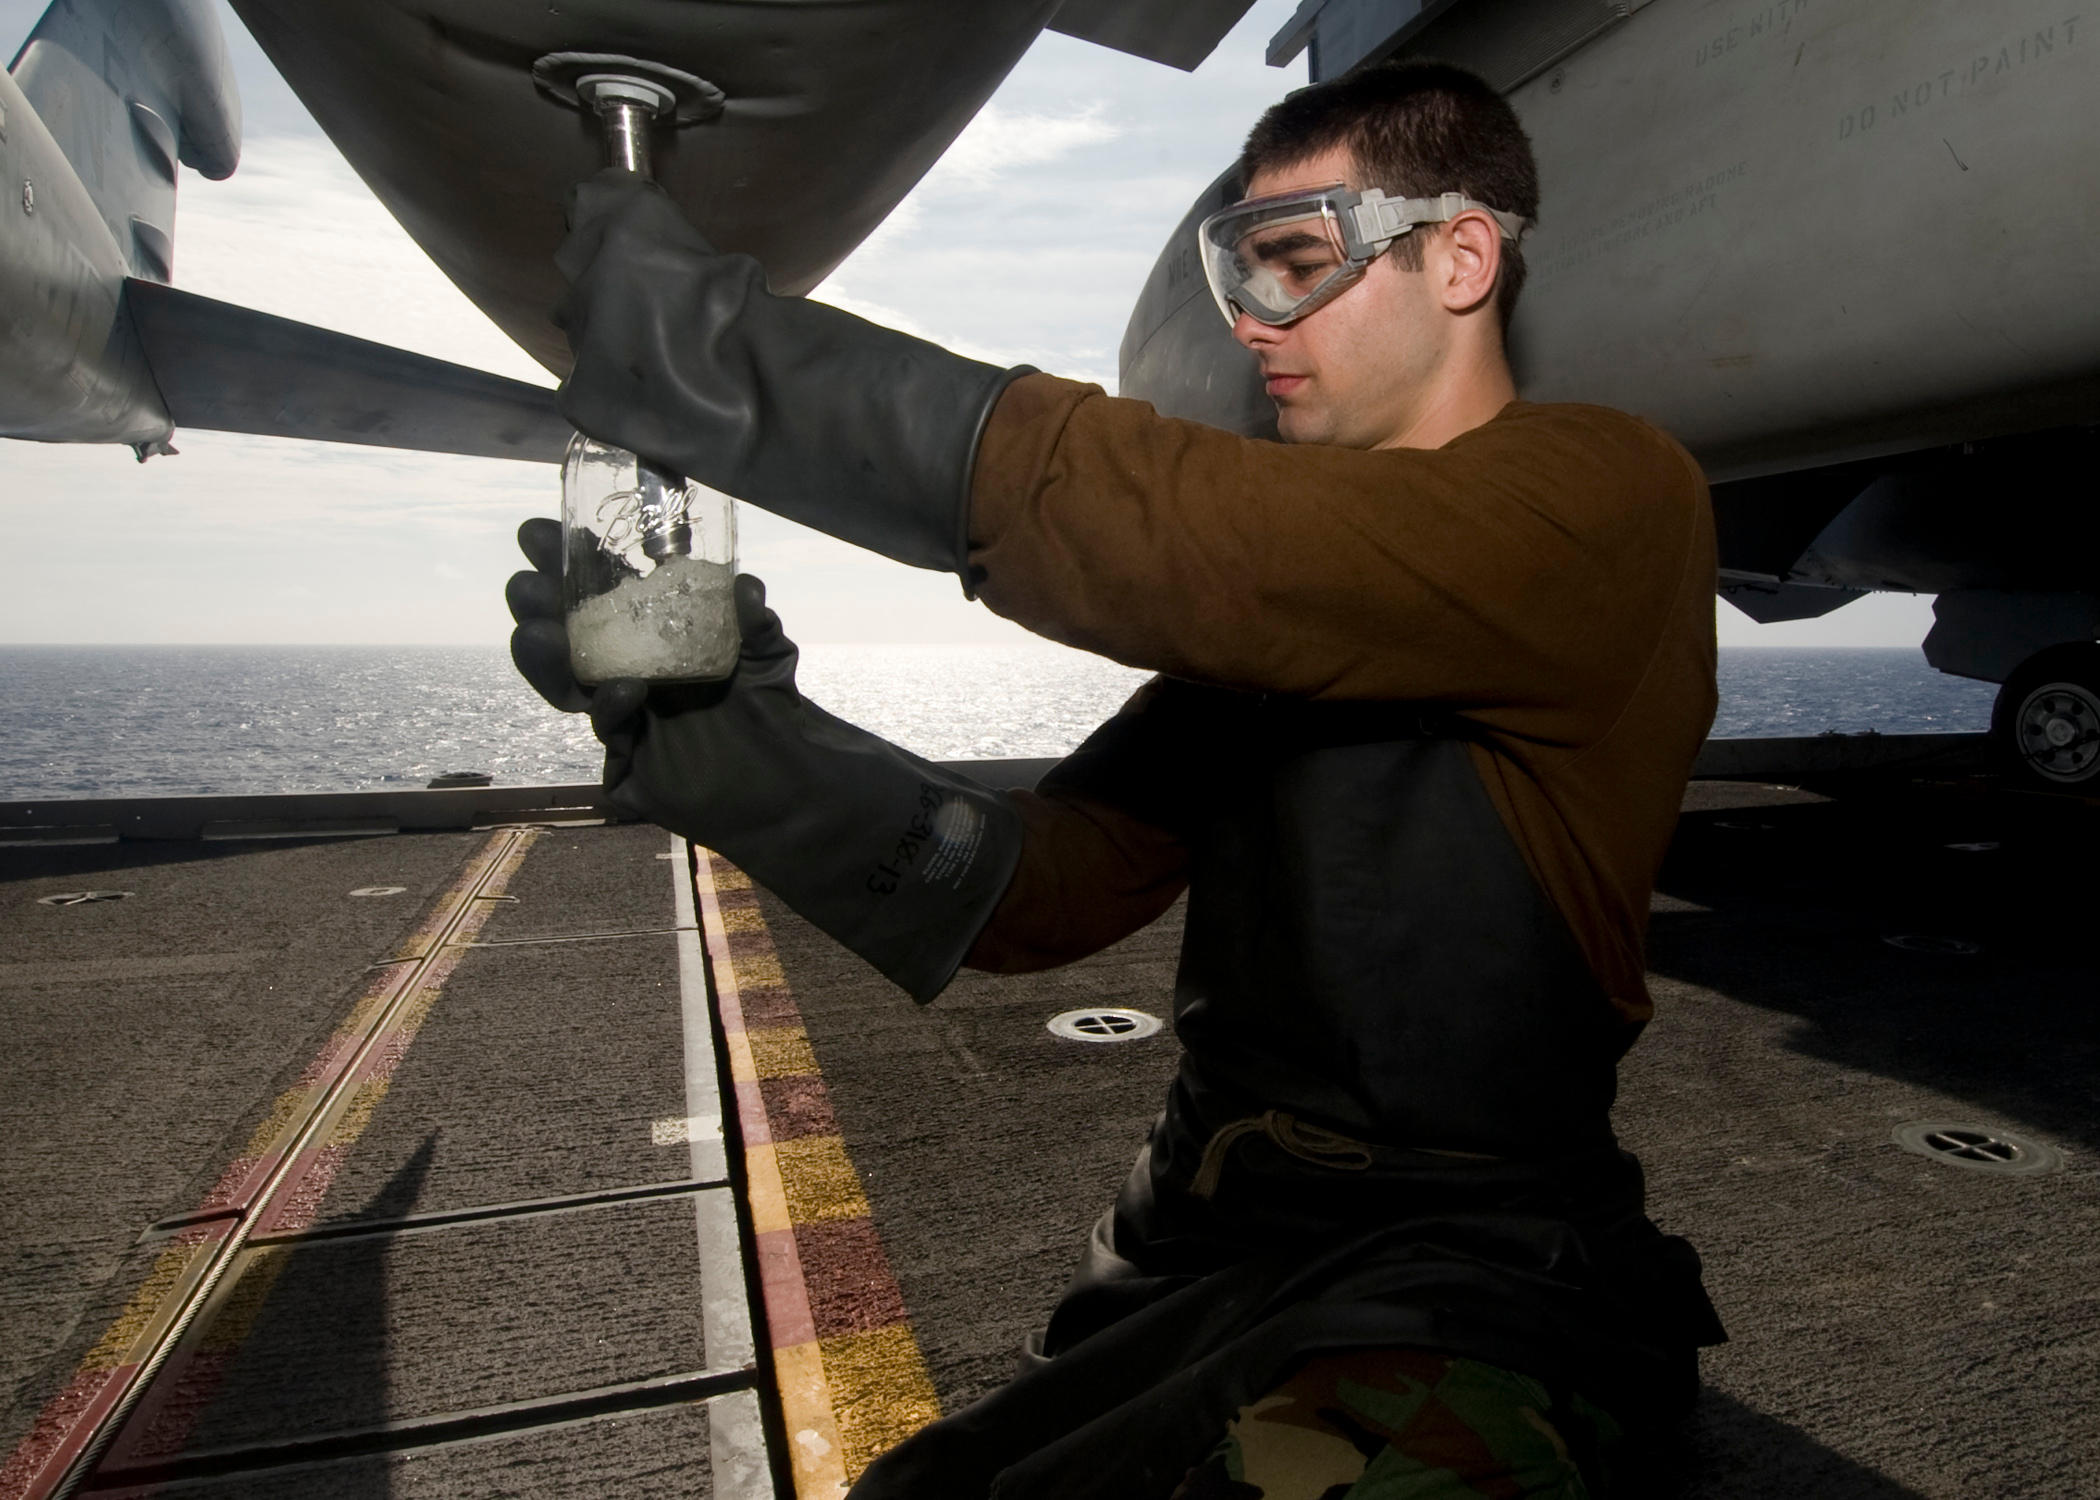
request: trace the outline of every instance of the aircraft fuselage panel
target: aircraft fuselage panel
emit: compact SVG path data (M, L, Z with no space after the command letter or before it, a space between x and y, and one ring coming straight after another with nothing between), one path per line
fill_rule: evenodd
M2100 196L2100 27L2058 0L1774 0L1734 12L1695 0L1652 0L1510 93L1533 141L1542 175L1541 223L1524 243L1529 278L1510 336L1522 396L1602 403L1646 415L1682 440L1720 483L2100 419L2100 299L2092 295ZM1123 390L1173 413L1258 435L1269 420L1253 365L1218 318L1192 251L1194 222L1233 192L1221 179L1174 232L1141 295L1122 344ZM1438 55L1435 22L1418 37L1425 55Z
M2100 33L2060 0L1814 0L1787 0L1734 13L1685 0L1659 0L1511 95L1535 143L1545 189L1540 225L1525 248L1531 276L1512 335L1522 389L1532 399L1597 401L1647 414L1685 441L1717 480L2068 423L2100 415L2100 301L2091 294L2100 204Z

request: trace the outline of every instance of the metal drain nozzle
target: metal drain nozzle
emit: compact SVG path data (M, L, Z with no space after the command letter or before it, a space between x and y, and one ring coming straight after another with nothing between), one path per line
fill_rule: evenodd
M558 51L541 56L531 68L536 87L553 99L599 118L607 165L653 181L653 133L657 127L675 128L718 118L726 106L726 94L706 80L663 64L615 54ZM686 480L637 458L638 498L636 524L645 557L656 563L692 556L694 535L686 520ZM574 446L564 476L578 472ZM579 437L578 444L602 453L610 450ZM573 506L565 499L565 522Z
M726 106L726 96L718 87L690 73L652 61L615 54L558 51L537 59L532 70L535 84L550 97L601 119L607 164L651 178L653 132L658 125L674 128L719 118Z

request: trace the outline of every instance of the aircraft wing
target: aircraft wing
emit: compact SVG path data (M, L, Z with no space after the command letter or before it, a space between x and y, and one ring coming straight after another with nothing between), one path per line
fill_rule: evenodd
M1719 588L1720 595L1753 621L1766 624L1819 618L1862 598L1867 591L1782 581L1775 577L1726 568L1720 569Z
M1065 0L1048 28L1068 36L1188 71L1198 66L1252 5L1252 0Z
M776 292L807 292L881 222L955 138L1045 25L1156 61L1193 68L1249 6L1241 0L893 0L755 5L742 0L566 0L561 6L475 0L230 0L252 33L355 170L437 265L506 333L550 371L565 373L571 356L549 313L563 294L553 263L568 192L602 165L602 134L534 65L581 67L612 53L700 77L719 107L695 108L654 132L654 175L718 246L755 255ZM175 426L552 461L570 436L545 390L170 290L177 160L224 177L238 158L238 104L211 0L55 0L0 86L0 169L22 185L24 231L0 251L0 302L37 313L0 326L0 435L49 441L126 442L143 455L163 451Z
M125 284L125 301L155 382L177 427L557 463L574 431L557 413L552 390L184 292L155 282L133 279Z

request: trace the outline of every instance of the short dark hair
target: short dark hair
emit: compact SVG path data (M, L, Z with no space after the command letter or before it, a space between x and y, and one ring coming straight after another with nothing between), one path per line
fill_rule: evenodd
M1289 167L1337 146L1346 147L1365 178L1355 186L1380 188L1392 196L1422 197L1454 190L1496 209L1536 220L1539 179L1530 141L1509 104L1476 74L1441 62L1407 61L1374 64L1292 92L1262 116L1250 133L1240 159L1241 188L1259 172ZM1505 330L1526 276L1521 247L1505 240L1495 303ZM1423 242L1419 231L1398 238L1390 253L1402 268L1419 271L1423 264Z

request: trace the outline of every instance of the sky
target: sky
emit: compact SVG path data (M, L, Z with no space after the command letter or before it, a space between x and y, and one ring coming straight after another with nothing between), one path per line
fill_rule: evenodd
M0 441L0 491L14 538L8 588L0 596L0 641L16 643L500 643L510 628L500 590L519 562L512 538L524 516L559 512L559 473L549 466L181 430L178 456L137 464L127 448ZM1167 235L1265 106L1305 80L1304 60L1268 68L1262 52L1297 0L1259 0L1208 62L1187 75L1046 32L927 178L814 295L977 357L1115 385L1116 350L1130 306ZM245 112L242 167L223 184L183 171L175 237L175 283L184 289L544 385L552 382L444 278L355 177L220 0ZM748 507L740 507L740 565L762 576L791 633L804 642L1021 642L1026 634L963 599L953 578L896 565ZM1716 611L1723 645L1916 645L1930 625L1929 600L1873 595L1820 621L1757 627L1725 604ZM40 0L0 0L0 42L10 54L43 9Z

